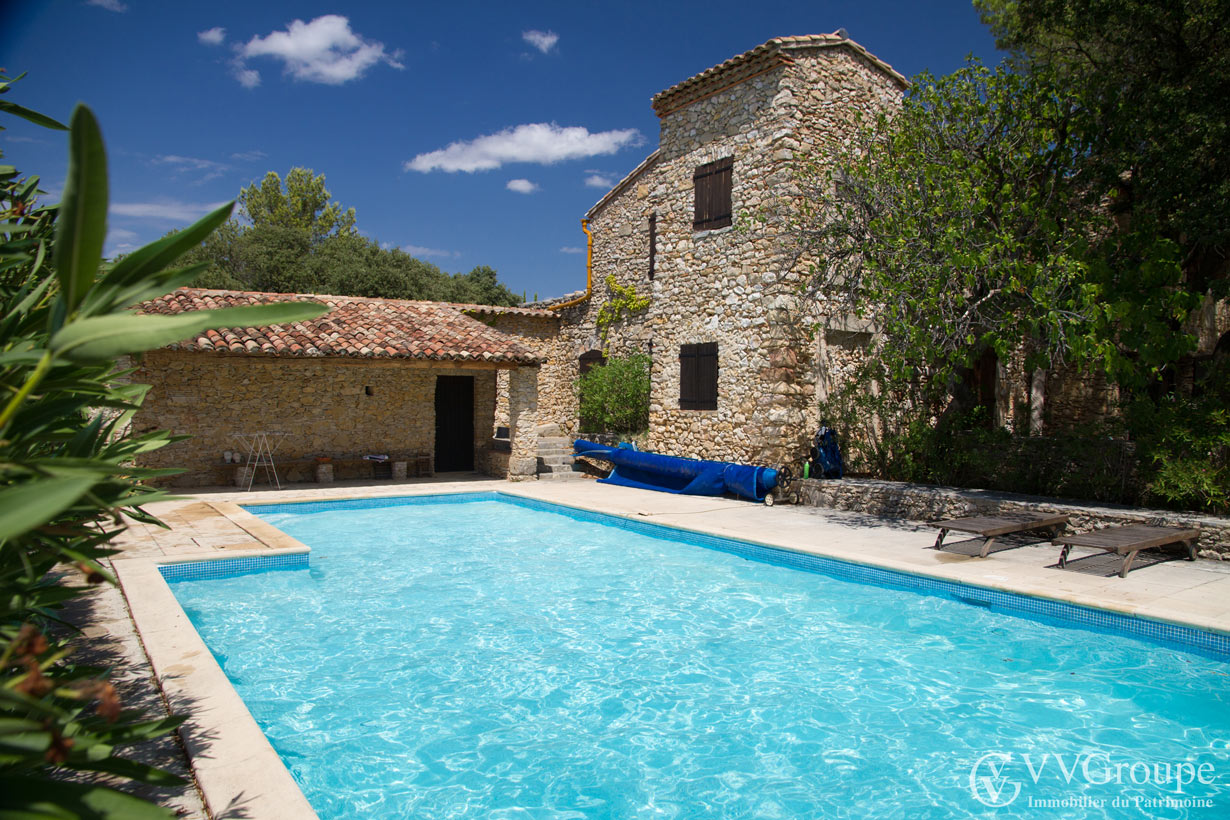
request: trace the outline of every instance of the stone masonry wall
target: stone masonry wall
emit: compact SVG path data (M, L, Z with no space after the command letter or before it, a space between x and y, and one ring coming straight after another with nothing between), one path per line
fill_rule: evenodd
M534 478L537 472L537 439L536 428L539 423L538 410L538 368L519 368L509 373L509 402L510 412L509 423L512 440L507 470L509 480L528 480Z
M551 367L557 358L556 351L559 344L559 317L546 318L516 314L498 314L480 318L488 324L499 331L517 336L519 341L530 349L548 359L548 363L540 368L538 383L538 400L543 407L567 406L570 401L574 401L572 380L567 378L560 367ZM495 427L509 427L509 370L502 370L497 374L496 387L496 407L494 421Z
M230 483L234 465L225 465L223 451L238 451L243 449L233 432L274 431L290 433L280 444L274 459L286 463L292 478L310 480L311 474L303 464L290 471L291 462L318 456L357 457L368 453L404 454L435 451L434 379L437 375L470 375L475 379L475 470L489 471L490 432L495 412L495 369L424 366L421 363L277 358L159 350L147 353L131 380L154 385L134 422L135 430L168 429L172 433L193 436L142 457L143 467L188 467L188 472L168 480L175 486L209 486ZM356 473L336 475L339 478L370 476L359 463L348 468Z
M609 353L653 352L649 447L655 451L697 457L775 463L799 457L816 423L816 343L810 329L816 318L814 307L796 298L803 270L773 227L763 228L757 220L791 198L795 158L804 152L824 155L848 138L858 116L867 118L900 99L897 83L847 48L816 48L791 53L794 61L697 101L662 118L659 157L593 215L595 292L590 302L564 311L557 357L545 368L575 367L578 355L601 344L594 319L607 297L606 275L651 296L651 306L612 329ZM693 172L699 165L733 156L731 228L693 232ZM679 347L685 343L718 342L719 352L718 410L679 410ZM570 403L548 406L543 419L575 427L575 398ZM649 279L649 215L656 214L657 248L654 280Z

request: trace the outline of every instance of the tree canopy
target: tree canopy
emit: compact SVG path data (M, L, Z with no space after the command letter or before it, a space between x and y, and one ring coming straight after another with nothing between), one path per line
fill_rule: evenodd
M483 264L466 273L450 274L397 248L387 248L357 232L355 211L332 201L323 176L303 168L293 168L284 179L271 171L259 182L244 188L238 199L240 216L227 222L190 254L189 261L209 265L193 282L194 286L272 292L312 293L505 305L516 305L522 300L499 281L495 270Z
M1227 0L978 0L977 5L1012 59L993 70L974 63L947 77L918 76L896 115L881 117L836 163L824 158L802 170L805 204L795 233L814 260L813 289L827 298L843 297L852 311L874 315L884 341L877 350L900 376L947 375L973 361L988 345L1001 353L1024 344L1035 365L1066 363L1104 370L1113 380L1138 386L1193 349L1194 338L1183 330L1186 318L1206 299L1225 297L1230 167L1224 148L1230 136L1230 49L1226 49L1230 20Z
M1113 431L1136 445L1136 468L1116 471L1122 487L1129 472L1140 480L1140 495L1117 499L1218 511L1230 508L1230 420L1223 401L1226 372L1214 359L1196 365L1197 326L1230 291L1230 153L1230 0L974 0L1008 58L995 69L973 62L948 77L916 76L898 111L877 118L837 156L817 156L800 167L801 204L790 232L802 257L811 260L809 290L830 316L861 315L877 330L860 379L830 397L823 412L848 424L888 477L948 481L959 436L941 428L970 424L979 411L967 385L976 362L993 349L1001 361L1021 353L1035 375L1060 365L1102 375L1118 386L1122 406ZM1031 397L1031 423L1042 418Z

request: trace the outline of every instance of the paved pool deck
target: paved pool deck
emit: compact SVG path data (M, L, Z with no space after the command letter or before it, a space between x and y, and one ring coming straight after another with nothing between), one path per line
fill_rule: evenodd
M166 523L170 530L136 523L117 541L124 553L113 560L140 642L128 642L147 656L131 660L150 666L172 708L193 715L189 726L181 732L196 779L213 816L240 809L255 817L313 817L312 811L170 593L157 570L158 563L265 554L273 550L302 550L304 546L239 508L239 504L465 492L495 491L885 568L1087 606L1230 634L1230 561L1172 561L1139 568L1123 579L1053 569L1060 549L1046 544L1001 550L984 559L931 548L937 532L926 524L838 510L777 505L773 507L730 499L680 496L606 485L591 481L517 483L460 475L403 482L292 485L280 491L205 490L183 498L149 505L147 509Z

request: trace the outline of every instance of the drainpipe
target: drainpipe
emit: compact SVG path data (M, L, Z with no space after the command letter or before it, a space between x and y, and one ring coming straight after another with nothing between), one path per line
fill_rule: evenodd
M592 289L592 259L593 239L592 234L588 228L588 219L581 219L582 230L587 234L587 262L586 266L587 274L587 285L585 293L578 298L561 303L549 306L548 310L559 310L579 304L587 300L591 297Z

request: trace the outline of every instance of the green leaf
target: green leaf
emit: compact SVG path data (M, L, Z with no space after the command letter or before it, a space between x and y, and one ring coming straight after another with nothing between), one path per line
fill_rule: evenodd
M0 101L0 111L2 111L27 120L43 127L56 130L69 130L65 125L52 118L14 103L6 101Z
M189 227L147 245L121 259L102 280L83 306L84 313L96 313L111 308L122 308L175 289L181 279L168 274L159 274L165 267L199 244L230 217L234 205L233 201L210 213ZM209 263L203 263L194 269L198 272Z
M51 780L36 776L0 778L0 820L119 820L173 820L175 815L169 810L124 793L106 787Z
M102 286L97 286L91 296L97 293L102 297L99 301L104 303L103 312L115 312L168 293L180 287L187 286L209 267L210 263L202 262L190 266L154 273L121 289ZM83 313L92 311L87 307L83 307Z
M193 311L170 316L128 314L85 318L67 325L51 339L51 349L59 355L73 361L96 361L144 351L182 341L206 330L233 327L262 327L306 320L322 315L328 308L315 302L283 302L279 303L212 310Z
M185 781L180 777L164 770L149 765L118 757L106 757L98 760L80 761L72 760L72 767L79 770L103 772L120 776L151 785L168 786L182 785Z
M45 523L56 515L70 507L94 485L96 479L90 478L73 477L48 479L33 481L0 491L0 542L19 535Z
M105 236L108 201L108 182L105 150L97 121L88 107L79 103L73 114L70 132L70 151L68 171L57 225L53 261L69 311L73 310L82 300L92 285L100 263Z

